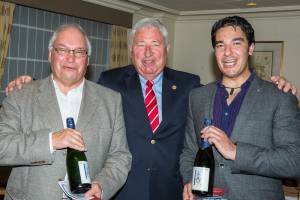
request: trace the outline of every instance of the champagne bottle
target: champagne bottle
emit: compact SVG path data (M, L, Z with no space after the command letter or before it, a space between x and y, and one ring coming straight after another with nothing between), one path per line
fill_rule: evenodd
M214 175L215 165L212 147L206 139L201 139L201 143L194 162L193 172L192 185L192 192L196 195L202 197L212 196L213 194L213 187ZM204 126L207 126L212 125L212 120L208 119L204 119Z
M89 174L87 159L85 154L83 151L79 151L68 147L67 152L66 163L67 167L67 171L69 182L71 192L77 194L84 193L90 189L91 187L91 182ZM73 129L75 129L75 124L73 118L67 118L67 127Z

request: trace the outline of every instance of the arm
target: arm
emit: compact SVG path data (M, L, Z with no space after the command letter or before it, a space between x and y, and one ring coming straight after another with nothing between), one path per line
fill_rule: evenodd
M241 142L237 142L237 152L233 167L233 171L244 171L250 173L267 176L281 178L300 178L300 172L299 168L300 164L300 112L298 107L296 97L289 95L279 95L280 101L273 118L273 136L272 140L273 144L273 148L265 148L254 145Z
M5 89L5 92L7 96L10 92L11 92L16 89L21 89L23 86L24 85L31 82L33 79L32 77L25 75L23 75L18 77L14 80L10 81L8 85Z
M279 90L283 90L286 93L291 90L292 94L296 96L297 92L297 88L294 86L287 80L283 77L277 76L272 76L271 79L272 82L277 85L277 86Z
M198 141L196 131L194 127L194 120L192 116L191 101L191 96L190 94L190 98L187 116L187 120L186 124L185 135L182 153L181 152L180 159L180 171L183 178L183 182L184 184L192 180L193 169L194 161L195 158L199 147L198 146Z
M3 101L2 106L0 113L0 155L1 159L0 161L1 165L39 165L50 164L54 162L54 156L50 154L49 143L49 134L51 130L46 128L32 131L29 127L31 126L29 118L22 117L22 110L25 106L29 106L30 103L26 104L19 103L17 99L21 97L17 98L16 93L13 93Z
M259 146L252 142L250 143L239 141L236 144L231 141L223 131L214 126L210 126L203 129L201 137L208 138L208 141L213 144L223 157L233 161L232 173L239 173L254 174L279 178L295 178L300 177L300 172L299 168L300 162L300 112L297 106L297 101L294 96L286 94L281 94L275 98L279 98L279 105L276 105L274 117L271 112L266 115L272 115L273 117L270 122L265 124L266 127L259 129L260 133L256 132L254 137L258 137L261 136L262 141L267 140L272 143L272 147L267 147ZM265 136L269 130L273 134L270 136ZM251 135L251 130L247 129L243 131L248 131Z
M99 174L95 176L95 181L99 183L103 192L102 196L104 200L109 198L118 191L125 182L129 171L131 166L131 155L128 148L126 134L125 126L123 116L123 111L122 106L121 97L118 93L116 104L116 111L114 115L112 131L112 135L110 147L109 151L107 153L107 157L104 166Z

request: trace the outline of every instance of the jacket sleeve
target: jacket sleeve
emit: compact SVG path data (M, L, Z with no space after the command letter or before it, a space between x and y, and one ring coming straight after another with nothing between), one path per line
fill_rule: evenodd
M106 160L103 168L100 173L96 176L95 180L100 183L103 191L102 198L103 200L107 200L114 194L118 191L125 182L129 171L131 167L132 157L128 147L126 135L126 131L123 116L123 112L120 93L118 94L118 98L116 98L116 111L114 114L114 119L112 131L112 136L111 141L110 148L107 154Z
M37 165L50 164L54 162L54 155L50 154L49 138L49 134L51 130L46 128L34 131L30 129L31 125L30 119L26 118L22 115L22 111L25 106L30 108L30 102L20 101L25 98L20 93L12 92L2 103L2 107L0 111L0 165Z
M192 180L193 168L194 160L198 150L198 145L196 131L195 129L191 102L192 100L192 95L190 95L188 109L186 127L185 131L184 146L182 152L180 156L180 171L183 178L183 182L184 184Z
M247 173L279 178L299 178L300 176L300 113L296 98L289 94L279 95L279 103L275 111L272 123L273 138L271 138L273 143L272 148L265 148L243 142L237 142L237 150L236 159L233 163L232 173ZM261 134L263 138L263 133L261 133Z

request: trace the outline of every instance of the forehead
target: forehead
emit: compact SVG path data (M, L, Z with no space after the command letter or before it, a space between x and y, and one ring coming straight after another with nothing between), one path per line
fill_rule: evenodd
M57 33L57 36L55 41L53 42L57 45L63 45L73 47L85 47L86 43L85 42L85 38L83 34L80 31L73 27L70 27L66 28Z
M235 38L239 37L237 38L242 38L246 39L246 35L239 26L225 26L227 27L223 27L219 29L216 33L216 40L219 41L217 40L231 39Z
M163 35L159 29L159 28L152 26L145 26L147 27L143 27L139 29L138 29L134 36L134 41L147 40L156 40L160 41L164 40L164 39Z

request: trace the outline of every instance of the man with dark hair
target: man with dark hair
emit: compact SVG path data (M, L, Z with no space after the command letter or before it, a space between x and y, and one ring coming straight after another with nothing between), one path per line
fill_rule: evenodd
M224 198L232 200L254 200L261 199L284 200L281 178L300 178L300 113L296 97L289 93L282 93L272 83L262 80L249 68L248 57L252 55L255 47L254 31L250 23L244 18L237 16L220 19L214 24L211 34L212 41L218 66L222 74L222 79L191 91L185 136L184 148L180 158L180 168L185 182L183 200L193 199L191 185L193 162L197 152L199 141L205 138L213 145L215 161L215 169L214 186L223 189L225 193ZM214 124L204 128L203 123L204 118L213 118Z
M179 170L179 156L182 151L186 118L188 99L188 95L191 89L200 86L200 80L198 76L188 73L178 71L167 67L167 59L170 48L167 29L158 19L150 18L144 18L137 22L133 27L130 35L129 46L131 55L132 65L106 71L102 73L100 78L99 83L121 93L122 99L128 144L133 157L132 167L124 186L115 197L115 200L182 200L182 179ZM10 83L7 91L13 89L16 84L23 82L22 78ZM282 79L278 79L280 89L286 82L287 89L291 88L290 84Z

